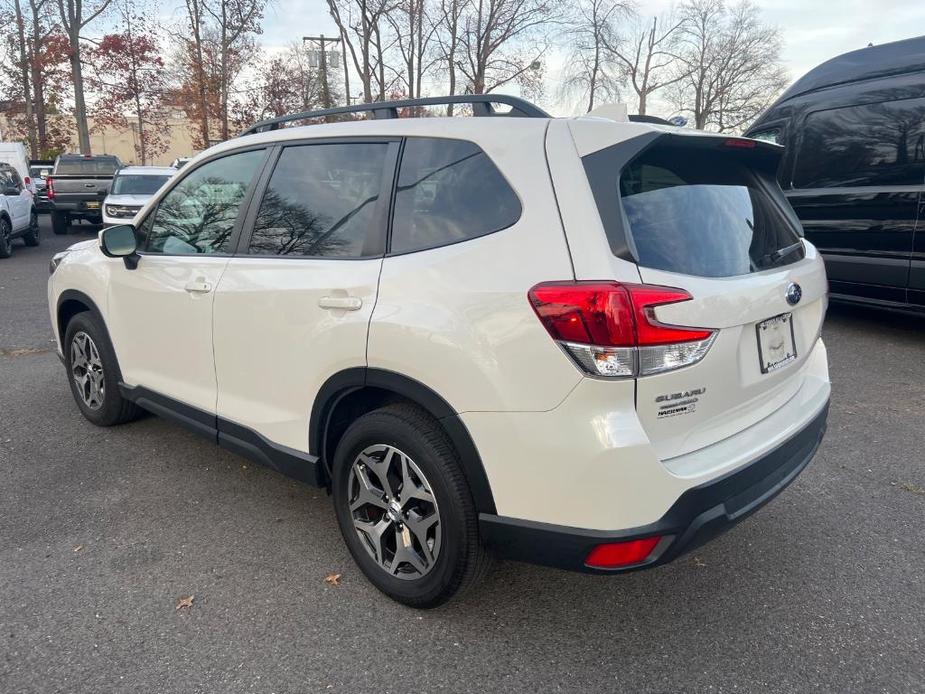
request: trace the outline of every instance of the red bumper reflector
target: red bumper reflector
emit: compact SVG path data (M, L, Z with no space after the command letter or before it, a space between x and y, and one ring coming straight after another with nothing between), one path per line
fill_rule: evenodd
M661 539L661 535L622 542L601 544L594 547L587 557L585 563L588 567L607 569L616 568L638 564L646 560Z

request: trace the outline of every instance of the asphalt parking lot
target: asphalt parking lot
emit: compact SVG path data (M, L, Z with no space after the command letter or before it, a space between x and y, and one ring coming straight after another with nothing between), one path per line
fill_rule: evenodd
M925 692L925 319L832 306L823 332L830 352L833 397L828 434L814 462L782 496L731 532L673 565L619 577L586 576L512 563L499 564L487 584L440 609L423 613L394 604L365 582L342 543L327 495L250 463L153 416L115 429L96 429L79 415L54 352L45 294L48 258L57 250L93 235L90 226L76 226L68 237L53 237L45 217L40 248L15 247L13 258L0 261L0 692L419 692L616 691L645 692ZM193 595L192 608L175 609L180 598ZM337 586L324 581L334 572L342 575ZM166 344L164 359L179 356Z

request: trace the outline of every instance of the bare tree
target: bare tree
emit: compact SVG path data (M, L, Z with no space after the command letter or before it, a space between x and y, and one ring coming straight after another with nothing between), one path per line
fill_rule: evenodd
M195 112L200 130L200 139L203 147L207 147L210 140L209 118L208 87L206 78L205 59L203 41L204 28L203 23L203 0L185 0L188 21L192 39L185 48L183 59L192 63L191 67L194 96L196 100L194 109L187 109Z
M96 4L87 9L84 7L83 0L57 0L61 24L70 44L70 58L74 95L74 107L78 137L78 143L81 153L87 154L91 153L82 67L81 52L81 32L106 10L112 0L96 0Z
M393 10L385 15L395 39L394 48L401 60L400 82L404 85L404 92L410 98L417 98L422 95L424 79L435 62L431 56L434 39L439 25L432 20L429 3L424 0L397 0Z
M203 3L204 10L212 17L218 42L217 60L218 76L220 131L222 139L228 139L230 134L229 125L229 94L232 83L242 68L248 54L253 54L253 35L262 33L261 21L266 0L211 0Z
M30 50L27 43L25 21L20 0L14 0L13 6L14 10L14 19L16 26L16 63L15 67L19 81L19 87L23 95L27 137L32 158L38 158L38 141L34 113L30 63Z
M721 0L692 0L682 7L684 23L679 54L682 77L672 88L672 98L678 111L691 113L695 127L700 129L711 128L721 132L738 130L753 120L787 84L788 76L780 62L781 41L779 29L762 23L758 8L748 2L741 2L728 9Z
M684 18L676 19L669 15L661 17L652 17L651 25L637 21L626 40L615 39L610 35L604 34L603 39L609 57L617 63L637 97L637 113L645 115L648 109L649 97L656 92L683 79L684 71L677 68L676 52L684 24Z
M349 51L351 60L363 86L363 94L365 101L384 100L390 84L386 79L387 28L388 24L386 17L392 11L392 4L387 0L328 0L329 11L341 33L345 51Z
M576 96L587 101L586 111L592 111L601 98L610 100L618 99L623 76L619 66L614 64L606 46L617 44L618 22L632 12L629 3L622 0L578 0L564 35L571 49L563 74L563 81L560 90L560 97L572 97Z
M460 19L459 43L456 66L467 80L467 90L475 94L488 93L511 82L517 82L531 86L531 72L535 72L546 49L548 31L560 21L560 7L551 0L465 0Z

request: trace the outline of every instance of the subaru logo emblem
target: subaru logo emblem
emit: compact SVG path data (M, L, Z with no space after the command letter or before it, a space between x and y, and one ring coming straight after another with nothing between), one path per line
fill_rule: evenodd
M785 295L788 303L793 306L799 303L802 297L802 291L801 286L795 283L791 283L788 287Z

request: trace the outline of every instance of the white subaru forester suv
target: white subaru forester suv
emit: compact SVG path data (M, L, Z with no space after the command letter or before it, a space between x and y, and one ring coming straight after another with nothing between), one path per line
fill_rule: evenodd
M477 96L372 104L348 109L374 112L374 119L279 127L347 109L292 115L258 124L243 136L209 148L180 171L127 225L113 227L53 258L48 293L51 316L71 390L84 417L103 427L130 421L143 409L178 421L229 449L298 479L330 488L339 525L352 556L370 581L392 598L420 608L440 604L481 575L494 556L595 573L617 573L666 563L708 540L755 510L789 484L809 462L824 435L830 390L826 353L820 334L828 300L824 266L774 180L781 149L773 144L647 123L588 118L556 119L512 96ZM403 109L450 102L467 105L478 118L398 117Z

